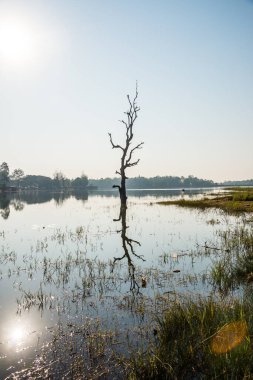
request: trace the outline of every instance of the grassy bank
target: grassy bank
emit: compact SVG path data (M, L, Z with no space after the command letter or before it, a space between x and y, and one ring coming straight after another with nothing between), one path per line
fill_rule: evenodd
M241 188L240 190L236 189L223 196L217 196L214 198L208 198L206 197L202 199L196 200L187 200L183 199L172 201L166 201L158 202L158 204L165 205L177 205L183 207L204 209L209 208L218 208L230 213L249 212L253 212L253 189L249 188L250 189L245 189Z
M253 307L251 302L243 302L235 301L218 303L211 299L194 302L174 303L160 321L156 342L152 345L146 353L140 353L131 360L131 379L201 379L205 378L212 379L216 378L229 379L250 378L253 374L253 348L251 342L253 331Z

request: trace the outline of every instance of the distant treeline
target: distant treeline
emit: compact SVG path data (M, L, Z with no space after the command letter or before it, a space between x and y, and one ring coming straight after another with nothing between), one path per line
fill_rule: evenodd
M52 178L46 176L36 175L30 175L24 176L20 182L20 186L24 189L32 189L51 190L49 191L56 190L79 189L86 189L88 185L88 180L87 176L83 175L74 179L69 179L60 173L58 173Z
M249 179L251 180L234 181L226 181L221 184L224 186L253 186L253 179Z
M16 189L24 190L25 189L38 189L54 191L55 190L80 189L81 190L87 189L88 185L88 179L86 175L82 174L81 176L74 179L69 179L60 171L55 172L53 178L45 176L37 175L25 175L23 170L19 168L10 173L9 167L7 163L3 162L0 166L0 191L4 192Z
M162 177L158 176L150 178L141 177L129 178L127 181L127 189L158 189L181 188L179 189L186 188L214 187L220 185L212 181L213 180L200 179L191 175L187 177L167 176ZM98 187L98 189L110 189L113 185L121 183L119 178L103 178L101 179L94 179L90 180L90 183Z

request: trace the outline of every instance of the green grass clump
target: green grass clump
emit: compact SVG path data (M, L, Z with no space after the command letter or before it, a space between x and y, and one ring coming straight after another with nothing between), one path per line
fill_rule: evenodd
M194 200L187 200L183 199L172 201L166 201L158 202L158 204L163 205L177 205L183 207L203 209L202 210L209 208L218 208L223 210L229 213L234 214L248 212L253 212L253 191L236 191L226 195L213 198L206 198Z
M183 199L172 201L166 201L158 202L158 204L165 205L177 205L183 207L203 209L202 210L209 208L218 208L232 214L247 212L253 212L253 188L241 188L239 187L235 188L225 188L230 191L223 195L213 198L206 198L194 200L189 200Z
M132 359L132 371L130 377L132 379L212 379L216 378L229 379L239 379L253 377L253 348L250 339L253 332L253 307L251 303L235 301L228 303L217 303L212 300L199 300L173 304L163 317L159 322L159 329L157 341L146 353L140 353ZM228 346L227 352L218 353L214 351L214 339L221 335L225 325L230 331L229 340L233 340L236 335L235 326L237 324L246 328L241 333L243 334L232 349Z
M249 201L249 202L253 201L253 192L252 190L250 191L242 191L234 192L233 195L233 201Z

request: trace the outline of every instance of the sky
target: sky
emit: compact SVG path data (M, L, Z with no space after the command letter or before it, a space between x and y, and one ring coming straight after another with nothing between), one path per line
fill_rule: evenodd
M127 176L186 176L191 175L216 181L253 179L253 70L253 1L246 0L37 0L0 0L0 162L8 162L11 171L21 167L26 174L38 174L52 176L55 171L61 171L70 179L85 173L89 178L113 177L119 168L120 152L110 146L108 131L112 134L114 142L122 143L125 135L124 127L120 122L128 108L127 95L134 96L137 80L139 113L134 128L134 143L144 142L143 149L136 151L135 158L141 158L138 165L128 169Z

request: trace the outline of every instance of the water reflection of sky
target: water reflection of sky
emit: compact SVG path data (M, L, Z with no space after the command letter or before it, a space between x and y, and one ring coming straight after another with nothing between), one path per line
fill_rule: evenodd
M112 298L116 296L123 299L129 292L129 274L127 261L121 261L113 273L109 263L122 255L121 222L112 221L119 216L119 199L111 193L100 195L96 193L85 199L79 200L73 196L66 198L61 204L53 199L40 203L38 199L33 203L25 202L25 206L15 211L12 207L8 219L0 219L0 276L1 282L0 305L0 359L1 377L27 365L34 349L39 348L46 335L46 326L53 326L60 320L65 321L79 316L80 308L84 314L93 317L101 316L109 318L119 316L123 324L135 323L125 311L120 309ZM181 198L182 192L143 192L144 196L130 191L126 220L127 227L127 236L139 242L133 245L135 254L144 257L145 262L133 256L136 280L140 284L142 278L152 278L141 291L145 297L174 290L198 292L203 293L207 288L194 277L203 272L212 265L213 255L201 256L196 255L196 245L202 246L207 242L215 242L217 228L222 229L229 223L235 223L234 217L225 218L222 212L211 210L204 212L179 208L175 206L166 207L155 204L157 200L168 199L168 195ZM219 226L207 223L211 219L219 221ZM157 271L164 274L159 277ZM9 372L4 372L10 366Z
M43 341L43 331L45 331L45 322L49 320L46 316L44 323L41 319L37 312L33 311L25 313L19 316L16 315L16 310L13 310L13 306L9 308L6 304L4 310L1 308L0 316L1 320L0 331L0 378L6 378L11 373L30 366L34 357L34 351Z

